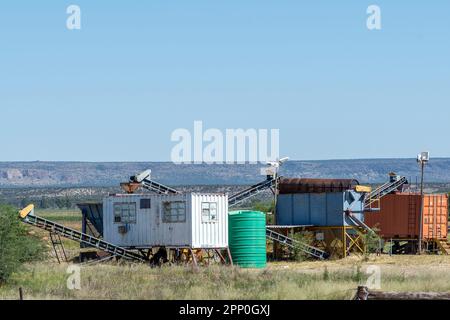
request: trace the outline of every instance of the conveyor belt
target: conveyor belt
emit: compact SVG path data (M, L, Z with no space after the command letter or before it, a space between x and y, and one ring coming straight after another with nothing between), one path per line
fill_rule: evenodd
M32 208L26 216L21 216L23 222L72 240L82 243L109 253L116 256L131 260L141 261L145 261L143 256L123 248L94 237L76 230L64 226L44 218L33 215L33 211Z
M304 252L309 255L322 260L328 258L328 253L322 250L317 248L298 241L276 232L266 227L266 237L272 240L285 245L293 249L297 245Z
M159 194L175 194L179 193L178 191L170 187L164 185L160 183L147 179L145 179L141 182L143 187L149 190Z
M176 194L180 193L176 190L168 186L162 184L155 181L151 180L151 170L147 170L143 172L134 176L130 176L130 182L133 183L138 183L142 185L145 189L152 191L158 194Z
M272 176L268 176L267 180L264 181L254 185L233 195L229 197L228 203L229 207L232 207L237 205L258 194L270 188L274 188L276 183L276 178Z
M382 185L376 189L372 191L366 199L365 204L365 208L370 208L372 204L380 199L386 195L398 189L403 185L408 183L408 181L405 177L401 177L401 178L395 181L386 183Z

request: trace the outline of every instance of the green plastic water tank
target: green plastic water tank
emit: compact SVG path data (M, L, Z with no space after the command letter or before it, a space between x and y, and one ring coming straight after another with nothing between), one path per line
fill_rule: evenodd
M234 211L229 213L229 245L234 264L244 268L263 268L267 266L266 245L266 218L264 213L257 211Z

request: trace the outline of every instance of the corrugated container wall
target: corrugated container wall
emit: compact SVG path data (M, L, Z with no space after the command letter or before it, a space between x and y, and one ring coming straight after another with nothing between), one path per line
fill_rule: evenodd
M192 194L191 198L192 218L192 248L224 248L228 247L228 198L226 195L208 194ZM217 217L216 221L205 220L202 214L202 203L217 203Z
M208 194L189 193L177 195L128 194L105 197L103 204L103 219L104 239L114 244L125 247L145 248L162 246L171 247L214 248L228 248L228 197L223 194Z
M386 239L395 238L418 238L419 234L421 198L420 194L414 194L400 193L398 194L392 194L385 196L380 200L380 212L368 213L365 216L365 223L372 228L377 227L380 231L381 236ZM448 195L444 194L426 194L424 198L423 223L423 237L425 240L430 239L446 239L448 231Z
M312 193L304 193L280 194L277 199L276 222L279 225L302 225L325 226L342 226L353 225L344 212L349 209L357 219L364 221L364 204L365 194L349 190L344 192Z

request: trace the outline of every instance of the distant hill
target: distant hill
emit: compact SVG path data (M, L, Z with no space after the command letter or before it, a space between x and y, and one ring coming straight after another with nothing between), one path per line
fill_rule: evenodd
M209 165L205 164L197 165L178 165L168 162L136 162L132 163L122 162L107 163L69 162L0 162L0 187L6 188L19 187L69 187L92 186L117 186L119 182L126 181L129 176L149 168L153 170L153 179L171 185L247 185L262 180L260 169L265 165ZM380 183L387 180L387 174L392 171L408 177L414 182L419 174L419 167L414 159L362 159L358 160L295 161L289 161L282 167L281 174L287 177L336 178L356 178L362 183ZM426 169L426 182L445 183L450 182L450 158L436 158L431 161Z

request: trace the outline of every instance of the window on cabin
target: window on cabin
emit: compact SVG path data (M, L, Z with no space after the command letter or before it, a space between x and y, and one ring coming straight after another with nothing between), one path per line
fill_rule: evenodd
M216 222L218 221L217 212L217 203L215 202L202 202L202 222Z
M140 209L150 209L151 207L151 199L140 199Z
M114 222L117 223L136 223L136 204L137 203L134 202L130 203L114 203Z
M185 222L186 220L186 202L184 201L166 201L168 202L163 202L163 222L166 223L172 223Z

